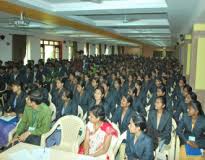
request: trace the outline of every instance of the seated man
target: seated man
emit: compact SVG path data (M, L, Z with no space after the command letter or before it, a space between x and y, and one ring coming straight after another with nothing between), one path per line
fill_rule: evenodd
M52 115L51 111L47 105L43 103L42 102L42 96L40 91L38 90L33 90L35 91L31 91L26 100L27 105L26 105L24 113L20 123L17 128L17 130L13 140L13 144L17 142L23 142L38 145L40 145L41 137L41 135L49 131L51 126L51 119Z

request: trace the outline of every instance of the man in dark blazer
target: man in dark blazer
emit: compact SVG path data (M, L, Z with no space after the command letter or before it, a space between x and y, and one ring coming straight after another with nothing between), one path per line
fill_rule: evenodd
M13 82L12 85L12 93L9 98L9 99L4 108L4 112L6 112L5 115L9 116L13 116L17 115L18 116L22 114L23 114L25 105L26 94L23 90L22 92L21 86L19 82Z

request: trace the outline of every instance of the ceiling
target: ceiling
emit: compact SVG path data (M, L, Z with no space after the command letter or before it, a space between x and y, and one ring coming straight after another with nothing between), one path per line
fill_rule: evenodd
M94 26L123 36L132 39L145 43L157 46L164 47L173 46L176 42L179 34L185 34L191 32L192 24L196 22L204 22L205 8L202 7L205 5L205 0L127 0L9 0L9 2L24 6L25 7L33 8L71 20ZM130 43L95 34L77 30L72 28L54 25L50 25L36 21L32 21L29 25L29 27L19 28L31 32L42 32L53 35L72 38L95 43L107 43L105 42L130 45ZM0 12L0 28L8 28L8 23L2 23L3 19L1 18L10 18L14 16Z

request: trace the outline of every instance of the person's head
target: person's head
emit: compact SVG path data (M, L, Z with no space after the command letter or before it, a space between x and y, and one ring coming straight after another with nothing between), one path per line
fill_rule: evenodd
M93 78L91 84L93 88L96 88L97 87L99 83L99 79L95 78Z
M135 89L136 87L139 91L142 86L142 81L141 80L137 80L135 83Z
M100 86L96 88L94 93L94 97L96 101L101 101L103 99L105 92L104 93L104 88Z
M192 87L187 84L186 84L183 89L183 96L186 97L188 97L186 96L192 92Z
M185 103L187 103L187 104L191 102L192 101L197 101L197 97L196 93L192 92L188 94L185 98Z
M119 89L121 85L121 80L118 78L114 81L114 85L115 89Z
M109 85L108 81L103 81L102 85L101 86L105 89L103 90L107 93L109 90L110 85Z
M57 79L56 80L56 88L58 89L62 89L64 84L63 79L59 78Z
M19 67L15 66L13 68L13 73L16 74L18 73L18 68Z
M157 77L155 81L155 85L158 87L161 86L162 82L162 81L161 77Z
M166 109L166 97L164 96L160 96L156 98L155 105L155 109L158 110L162 110Z
M147 73L147 75L146 73L144 79L146 83L147 82L151 79L151 74Z
M14 83L13 81L11 88L12 88L12 92L15 93L17 93L21 91L21 86L20 82L15 81Z
M65 89L63 90L62 99L63 101L72 100L73 96L72 92L69 91Z
M133 99L132 96L128 95L124 95L123 97L122 95L121 102L121 107L123 108L127 108L131 106L132 106Z
M100 105L96 105L94 106L90 109L89 116L89 121L94 124L96 124L100 122L101 120L102 122L107 120L104 119L106 119L106 115L104 109L104 107Z
M87 74L84 75L84 79L87 83L89 80L89 75Z
M27 95L26 101L27 105L28 105L33 108L34 108L42 103L43 99L43 96L41 92L39 91L41 90L36 89L31 91L30 92L28 96Z
M123 85L126 79L126 77L122 75L121 77L120 75L121 85Z
M77 86L77 90L80 94L83 90L84 92L85 85L85 81L81 80L79 81L78 81Z
M134 77L130 74L128 77L128 81L131 82L132 82L133 78Z
M166 88L163 86L159 86L157 89L157 96L165 96L166 94Z
M114 73L113 72L111 76L113 81L116 79L116 74Z
M182 88L185 86L186 82L186 79L183 75L179 80L179 87Z
M32 69L29 67L27 67L26 70L27 73L30 73Z
M145 118L141 115L136 113L134 113L131 118L130 123L128 126L129 130L131 134L135 134L139 133L143 131L145 131L146 127L146 122Z
M198 101L191 101L188 105L188 115L192 117L195 116L204 115L204 113L202 109L201 103Z
M72 82L73 81L75 76L74 77L74 73L70 73L69 76L69 80Z
M135 88L133 91L130 87L128 90L128 94L127 92L128 95L134 97L132 96L136 96L135 95L134 91L138 89Z

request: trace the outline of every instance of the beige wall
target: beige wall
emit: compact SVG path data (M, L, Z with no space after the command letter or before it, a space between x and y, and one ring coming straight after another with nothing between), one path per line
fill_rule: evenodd
M157 48L152 46L146 45L143 46L143 51L142 49L144 57L152 57L153 55L153 51L157 49Z
M142 48L140 47L125 47L125 54L136 55L142 55Z

